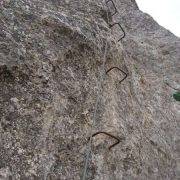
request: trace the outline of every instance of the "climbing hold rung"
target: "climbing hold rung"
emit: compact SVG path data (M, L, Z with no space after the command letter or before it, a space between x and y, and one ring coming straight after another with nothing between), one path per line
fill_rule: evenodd
M111 29L112 28L116 26L117 26L121 29L122 33L122 37L118 39L118 42L122 40L126 35L125 32L120 23L114 23L109 25Z
M107 0L106 2L107 8L108 6L110 10L112 8L110 8L111 6L114 10L115 11L111 12L111 16L113 16L117 13L118 13L117 9L113 0Z
M124 75L123 79L121 79L121 81L119 83L123 82L127 77L128 75L126 72L117 67L112 67L106 71L106 74L108 74L111 70L116 69L122 72L125 76Z
M120 143L120 139L109 133L103 131L99 131L99 132L93 134L92 137L93 137L99 134L104 134L111 137L112 138L116 139L116 143L113 144L107 149L111 150L111 148ZM90 141L90 138L89 139Z

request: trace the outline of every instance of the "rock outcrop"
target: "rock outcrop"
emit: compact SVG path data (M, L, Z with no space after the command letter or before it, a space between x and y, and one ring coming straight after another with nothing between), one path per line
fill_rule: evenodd
M148 15L139 10L134 0L114 0L118 13L110 18L112 7L108 10L103 0L1 0L0 5L0 179L23 179L44 179L77 180L81 178L84 169L85 155L93 121L100 71L103 61L105 43L108 42L107 57L105 65L105 71L112 67L117 67L128 73L128 77L121 83L118 82L123 78L123 73L115 69L107 74L104 79L96 117L93 132L103 131L108 132L119 138L120 142L109 151L108 147L115 142L112 138L100 134L93 138L92 152L87 171L87 179L104 180L138 180L142 179L177 180L180 175L180 164L179 160L180 150L180 136L179 121L180 107L178 102L172 96L175 91L172 87L179 88L180 39L159 25ZM127 36L117 43L117 39L122 35L118 28L109 29L109 23L120 22Z

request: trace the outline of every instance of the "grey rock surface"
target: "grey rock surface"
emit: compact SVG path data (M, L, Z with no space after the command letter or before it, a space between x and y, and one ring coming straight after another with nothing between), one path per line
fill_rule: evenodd
M102 180L176 180L180 178L180 131L179 126L180 104L173 99L172 95L175 91L172 87L179 88L180 39L167 30L160 26L148 15L139 10L134 0L114 0L118 13L112 18L105 16L111 13L112 7L108 10L103 0L0 0L0 7L0 180L6 180L10 179L17 180L34 179L78 180L82 177L88 140L91 132L106 131L118 137L121 141L109 151L108 146L114 143L113 139L103 135L99 135L93 138L92 152L87 171L87 179ZM92 126L95 103L97 98L97 87L104 54L104 48L106 40L108 44L107 59L105 65L105 71L116 65L128 73L128 77L120 84L123 74L116 70L111 71L104 79L94 127ZM117 38L122 35L117 27L110 29L108 23L120 22L126 33L126 37L117 44Z

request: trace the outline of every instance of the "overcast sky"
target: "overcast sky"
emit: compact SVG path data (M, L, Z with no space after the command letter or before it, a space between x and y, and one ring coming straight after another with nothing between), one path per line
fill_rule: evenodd
M180 0L136 0L140 9L144 12L148 13L149 14L162 26L169 30L177 36L179 36L180 38Z

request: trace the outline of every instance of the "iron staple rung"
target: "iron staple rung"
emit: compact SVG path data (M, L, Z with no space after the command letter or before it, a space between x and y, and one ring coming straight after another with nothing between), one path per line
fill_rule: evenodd
M115 12L110 15L113 16L117 13L118 13L118 11L113 0L107 0L106 3L107 7L108 5L108 3L111 2L113 6L115 11L113 11Z
M107 74L112 70L115 69L117 69L122 72L125 76L124 77L119 83L123 82L127 77L128 75L126 72L117 67L112 67L106 71L106 75Z
M111 28L116 25L118 25L122 31L123 32L123 36L118 40L118 42L122 40L126 35L125 32L120 23L115 22L115 23L109 25L110 29Z
M95 133L91 136L93 137L99 134L104 134L111 137L112 138L116 139L117 142L111 145L108 149L111 150L111 148L120 143L120 139L116 137L113 135L112 135L109 133L102 131L100 131ZM89 139L90 141L90 138Z

